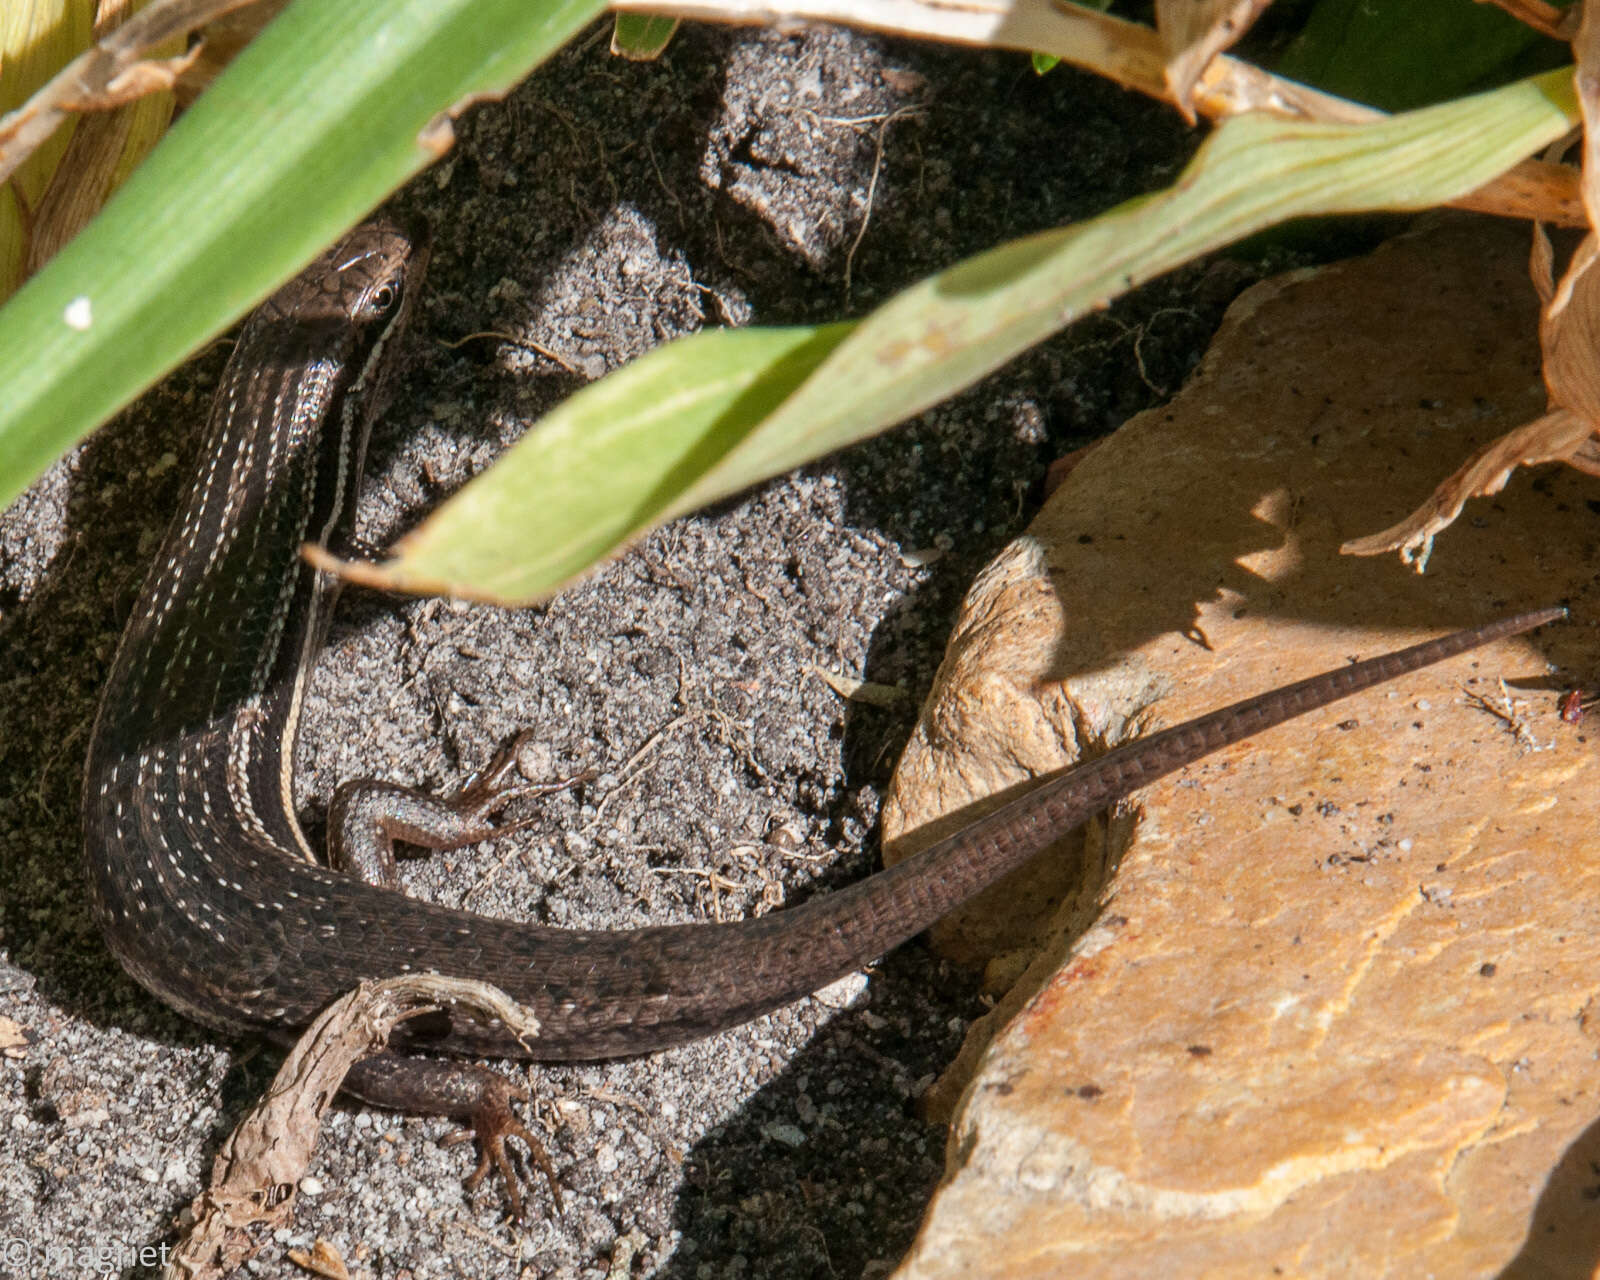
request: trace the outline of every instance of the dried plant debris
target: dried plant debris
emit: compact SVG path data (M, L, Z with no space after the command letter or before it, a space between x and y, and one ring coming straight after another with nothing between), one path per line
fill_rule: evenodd
M902 687L872 682L808 663L808 670L841 697L849 701L891 709L905 704L910 698L909 692Z
M1548 395L1548 412L1477 450L1404 520L1376 534L1348 541L1340 549L1346 555L1375 555L1398 550L1403 561L1424 572L1435 536L1458 518L1467 500L1500 492L1516 468L1559 461L1591 475L1600 475L1600 279L1593 270L1600 257L1600 243L1593 228L1600 223L1600 52L1600 6L1586 6L1573 43L1577 67L1575 80L1584 120L1580 189L1589 229L1558 283L1554 271L1555 252L1543 227L1535 224L1529 271L1541 301L1542 374Z
M1565 410L1556 410L1482 447L1436 489L1426 502L1408 517L1380 533L1348 541L1340 547L1343 554L1369 556L1398 550L1404 562L1414 565L1419 573L1425 571L1435 535L1455 521L1469 498L1494 495L1503 488L1513 469L1548 461L1567 461L1592 438L1590 423Z
M290 1260L315 1276L331 1280L354 1280L342 1257L334 1247L326 1241L319 1238L310 1250L291 1249L288 1254Z
M525 1036L537 1035L537 1025L527 1013L491 985L430 975L416 975L365 984L334 1003L312 1024L283 1063L265 1097L229 1136L213 1165L212 1183L190 1206L192 1221L164 1273L171 1280L219 1280L247 1262L270 1235L251 1228L277 1229L291 1222L295 1191L310 1162L322 1120L352 1064L383 1048L397 1023L448 1003L467 1006ZM338 1262L337 1256L308 1255L301 1265Z
M168 57L150 58L149 54L212 19L249 4L252 0L164 0L148 7L127 22L106 33L13 112L0 119L0 181L4 181L70 114L111 109L158 91L170 90L198 53L198 48Z
M1531 707L1527 700L1514 696L1503 681L1499 680L1499 697L1492 699L1479 691L1463 687L1463 692L1468 700L1504 723L1522 750L1531 753L1549 751L1555 747L1554 738L1542 742L1535 736L1529 720Z
M23 1059L32 1040L27 1030L12 1019L0 1015L0 1056L16 1060Z
M1202 75L1215 57L1234 44L1268 6L1272 0L1157 0L1156 9L1157 26L1168 53L1165 76L1175 104L1192 124L1195 120L1194 93Z

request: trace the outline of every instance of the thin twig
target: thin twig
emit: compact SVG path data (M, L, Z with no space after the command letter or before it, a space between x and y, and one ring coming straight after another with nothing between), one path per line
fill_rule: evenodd
M1500 697L1497 704L1477 691L1462 685L1462 691L1470 701L1507 725L1518 744L1530 752L1541 752L1553 749L1556 740L1540 743L1534 736L1526 717L1529 705L1524 699L1514 698L1502 678L1499 682Z
M882 164L885 137L888 127L898 118L923 113L920 107L901 107L884 117L879 126L872 171L866 196L865 209L856 235L847 253L844 271L845 306L848 311L851 299L853 264L856 254L866 233L870 220Z
M513 345L530 349L548 358L574 375L584 376L583 371L559 353L529 338L523 337L503 331L486 330L473 332L457 339L440 343L447 349L454 350L473 340L485 338L497 339Z

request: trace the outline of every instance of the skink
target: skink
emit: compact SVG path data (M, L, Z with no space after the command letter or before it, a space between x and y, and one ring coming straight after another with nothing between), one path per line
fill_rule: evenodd
M405 897L394 888L392 841L450 848L491 834L507 770L445 802L383 784L348 784L336 795L328 823L342 852L329 867L314 857L297 821L291 786L294 741L307 675L324 637L335 583L300 559L302 543L335 541L349 529L370 424L424 269L426 245L394 224L360 227L267 301L245 326L218 390L198 473L148 576L111 668L89 750L85 784L86 869L93 907L113 953L140 983L183 1014L228 1032L297 1029L360 980L422 970L490 981L530 1008L543 1026L530 1048L456 1016L428 1042L438 1048L559 1060L604 1058L659 1049L734 1026L813 991L905 941L1095 813L1155 779L1281 722L1404 673L1563 616L1559 608L1527 613L1303 680L1154 735L1044 779L1026 794L896 867L792 909L734 923L677 925L606 932L555 929L478 916ZM501 1170L507 1132L531 1139L508 1115L498 1078L449 1063L391 1055L358 1066L350 1085L370 1100L472 1119Z

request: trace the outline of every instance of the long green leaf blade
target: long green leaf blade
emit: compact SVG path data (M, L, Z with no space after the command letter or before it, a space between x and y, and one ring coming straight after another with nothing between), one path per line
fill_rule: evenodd
M1365 210L1424 208L1467 193L1564 132L1578 116L1569 72L1556 72L1471 98L1364 125L1320 125L1255 116L1231 119L1213 134L1173 187L1086 222L1008 243L911 286L853 327L695 335L665 347L574 396L399 545L397 559L357 572L362 581L393 588L526 603L549 594L584 566L662 521L883 429L956 392L1077 317L1174 266L1287 218ZM671 404L683 413L667 430L661 407Z
M448 145L448 114L477 96L504 92L602 10L600 0L297 0L251 45L169 134L84 233L0 309L0 507L4 506L58 454L247 309Z
M427 561L467 567L467 574L449 584L456 593L490 601L519 599L527 594L527 563L520 557L503 555L502 538L525 536L537 541L528 550L544 578L565 582L661 519L661 512L683 509L685 492L715 470L753 422L762 420L844 340L854 326L844 323L830 326L706 331L653 351L571 397L541 421L536 444L530 437L446 504L441 524L431 520L414 536L425 540ZM316 554L316 563L341 569L350 579L390 589L409 589L389 576L403 564L344 563ZM530 464L573 479L571 484L535 482L523 469Z

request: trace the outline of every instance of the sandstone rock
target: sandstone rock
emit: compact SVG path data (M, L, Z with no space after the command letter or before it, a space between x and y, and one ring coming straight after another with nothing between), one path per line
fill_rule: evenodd
M1501 224L1458 220L1389 244L1368 258L1259 285L1234 306L1202 369L1170 406L1134 419L1075 468L1030 530L978 582L899 776L885 831L912 830L901 851L1033 773L1295 678L1507 612L1566 601L1575 621L1434 668L1267 733L1146 790L1074 850L1052 852L939 935L966 959L1028 943L1034 960L951 1128L948 1177L899 1276L1526 1275L1589 1275L1600 1256L1600 916L1599 763L1583 729L1558 722L1556 694L1595 670L1597 482L1558 469L1520 475L1497 500L1476 502L1439 543L1425 577L1389 560L1340 558L1338 544L1398 519L1472 448L1543 410L1524 231ZM1501 720L1501 679L1525 706Z

